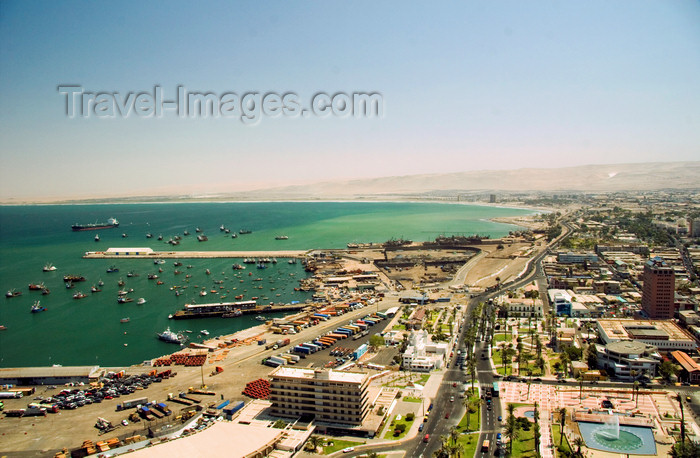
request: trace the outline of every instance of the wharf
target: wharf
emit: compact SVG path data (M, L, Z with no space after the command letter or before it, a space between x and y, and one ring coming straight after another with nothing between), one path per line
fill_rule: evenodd
M179 259L191 258L194 259L199 258L203 259L214 258L304 258L311 250L289 250L267 251L153 251L149 249L130 249L120 250L111 248L106 251L89 251L84 253L83 258L88 259Z
M199 318L224 317L223 315L231 314L232 310L227 310L228 307L234 307L237 303L222 303L220 304L203 304L204 310L200 311L191 311L187 309L177 311L170 317L173 319L190 319ZM235 310L241 314L239 315L272 313L294 311L298 311L307 308L311 304L301 303L296 304L274 305L258 305L251 307L236 308ZM212 310L205 310L210 307ZM232 319L237 316L231 316Z

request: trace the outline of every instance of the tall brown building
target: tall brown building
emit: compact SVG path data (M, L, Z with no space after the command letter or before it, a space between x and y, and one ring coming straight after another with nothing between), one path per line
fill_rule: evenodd
M674 314L675 277L673 268L667 266L665 262L658 256L649 260L644 266L642 298L642 308L651 319L668 319L673 318Z

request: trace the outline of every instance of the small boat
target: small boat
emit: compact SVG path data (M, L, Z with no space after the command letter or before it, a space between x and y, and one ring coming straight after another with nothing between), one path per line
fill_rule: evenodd
M242 265L240 264L233 264L232 267L233 270L242 270L246 268Z
M289 237L285 235L279 235L275 237L275 240L288 240Z
M191 333L194 331L189 330L185 330L186 333Z
M63 277L64 282L78 282L87 280L85 278L85 277L77 275L67 275Z
M206 296L207 294L208 293L204 290L201 290L199 293L200 296Z
M242 234L250 234L253 232L250 230L246 229L243 229L239 230L239 233Z
M222 224L219 229L221 230L219 231L225 231L226 229L224 225Z
M174 264L174 266L179 267L177 266L182 266L182 262L178 261L175 261Z
M147 233L146 235L146 239L147 238L149 239L153 237L152 233Z
M117 298L117 302L121 304L124 303L128 303L133 302L133 298L125 297L126 296L121 296Z
M126 323L130 321L130 318L128 317L123 317L125 318L121 318L120 321L122 323Z
M147 301L143 298L139 298L137 301L137 305L142 305L146 303Z
M225 227L224 231L227 235L228 234L230 233L230 229L226 228Z
M44 288L43 290L42 288L42 295L46 295L50 294L50 290L48 288Z
M195 228L196 233L199 233L203 231L198 227Z
M8 328L4 325L0 325L0 330L5 330Z
M268 267L263 263L261 262L262 263L258 263L256 267L259 269L264 269Z
M190 235L189 231L188 230L184 230L183 234L186 236Z
M73 299L81 299L87 297L87 295L79 291L73 295Z
M100 241L100 237L99 234L96 234L94 238L95 242L99 242Z
M202 335L206 335L205 336L210 334L209 331L205 330L201 330L200 332Z
M6 297L8 298L17 297L21 295L22 294L21 291L10 290L6 292Z
M91 292L94 293L103 291L101 289L96 287L97 286L92 286L91 288Z
M124 287L125 283L121 277L118 282L118 286L122 287L123 285Z
M210 275L211 273L209 269L206 269L205 273L207 274L205 275Z
M42 270L45 272L55 271L56 269L57 268L50 263L47 263L43 268Z
M232 239L234 239L238 237L238 234L234 233L232 233L231 236Z
M179 270L175 270L174 273L174 275L178 275L182 273L183 272Z
M208 241L208 237L205 235L201 234L197 236L197 240L201 242Z
M42 284L36 284L30 283L28 286L29 290L30 290L38 291L43 289L46 287Z
M129 271L127 274L127 277L137 277L140 275L138 274L133 271Z
M122 238L126 238L129 236L125 233L122 233Z
M189 269L193 268L193 265L188 265L186 266L188 270Z
M104 286L104 282L100 279L98 282L98 286Z
M165 260L160 259L156 259L155 261L154 259L154 264L164 264L165 262Z
M157 279L158 277L158 275L156 274L148 274L148 279L150 280Z
M266 321L266 318L263 316L259 315L254 318L258 321L262 321L262 322Z
M158 285L163 285L164 283L163 281L159 280L155 283Z
M47 310L46 307L41 306L39 301L37 301L32 305L31 309L31 313L37 313L42 312Z
M297 264L297 262L296 258L293 258L288 260L288 264Z
M105 271L108 273L112 273L119 272L119 269L115 266L111 266Z
M65 285L66 289L70 289L74 288L75 285L72 282L68 281L69 282L65 282Z

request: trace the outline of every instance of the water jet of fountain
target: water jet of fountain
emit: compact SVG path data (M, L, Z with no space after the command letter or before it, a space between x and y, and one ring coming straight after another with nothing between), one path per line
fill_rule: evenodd
M605 420L604 426L600 429L598 433L603 436L609 439L619 439L620 433L619 418L616 414L611 414L608 419Z

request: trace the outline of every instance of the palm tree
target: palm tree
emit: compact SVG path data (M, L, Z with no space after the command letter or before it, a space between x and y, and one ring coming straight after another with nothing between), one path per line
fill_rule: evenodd
M636 380L635 379L633 386L633 393L636 392L636 397L635 408L638 408L639 387L640 383Z
M585 444L584 440L579 436L574 439L573 444L573 445L577 447L577 449L575 453L575 455L579 457L583 457L583 455L581 451L581 447Z
M580 402L582 402L582 392L583 378L582 374L579 373L579 376L577 377L578 383L579 381L580 395Z
M449 436L451 440L453 445L456 445L458 439L460 434L456 426L452 426L449 431Z
M466 410L467 421L466 430L469 431L470 421L470 408L472 404L471 393L470 391L469 394L464 398L463 399L462 403Z
M682 400L682 398L680 394L678 394L677 399L678 400L681 412L681 421L680 426L681 442L684 443L685 441L685 429L684 410Z
M563 442L564 432L564 428L566 420L566 414L567 412L565 407L561 407L559 411L560 415L560 442L559 446L561 446Z
M563 370L566 378L568 375L568 368L570 361L570 359L568 353L564 352L563 352L560 358L561 363L563 367Z
M311 448L313 449L313 453L316 453L318 447L322 445L324 441L322 437L316 435L312 435L308 440L307 443L307 447Z

